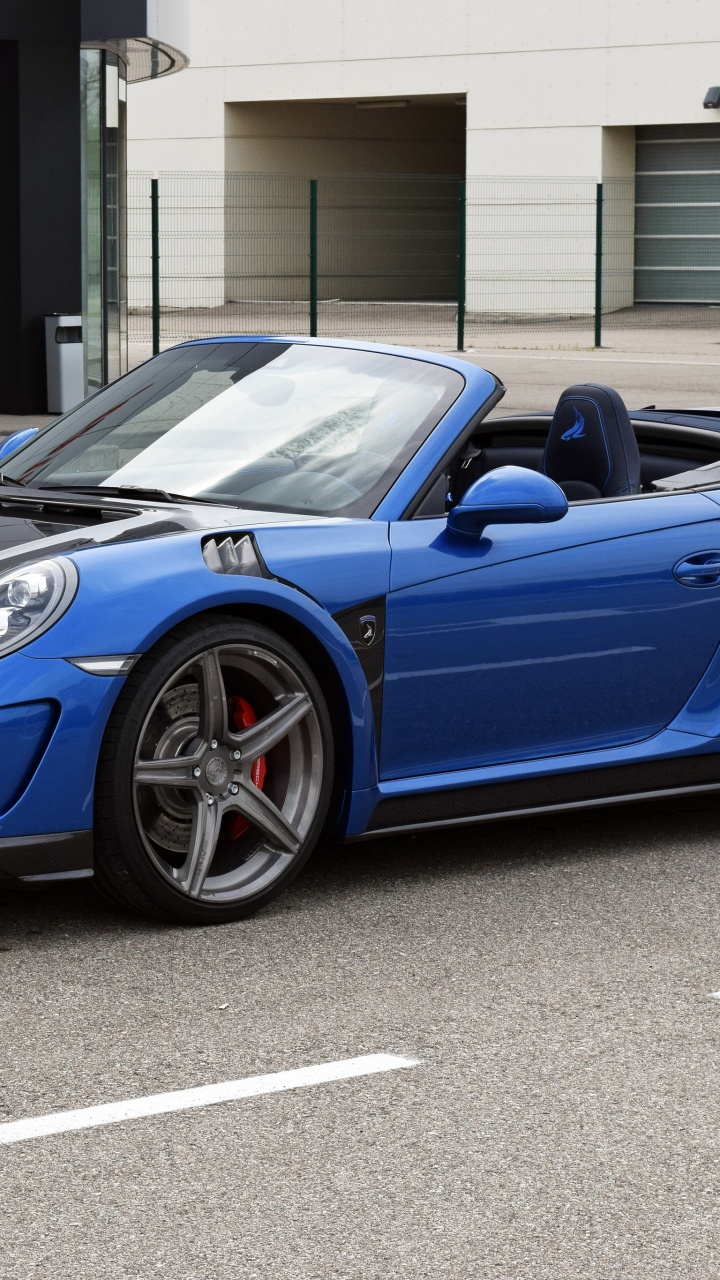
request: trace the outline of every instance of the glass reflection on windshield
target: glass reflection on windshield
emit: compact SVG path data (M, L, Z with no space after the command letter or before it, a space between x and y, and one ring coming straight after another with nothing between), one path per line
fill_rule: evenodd
M378 352L299 344L237 344L238 353L232 360L232 345L183 349L183 360L164 371L159 357L158 384L144 386L142 396L127 398L125 411L114 409L109 419L90 422L82 434L66 434L64 445L39 456L33 467L38 482L95 487L135 486L204 497L244 506L317 513L368 514L462 389L464 379L455 371L423 361ZM155 361L144 367L147 383ZM71 415L62 421L69 431Z

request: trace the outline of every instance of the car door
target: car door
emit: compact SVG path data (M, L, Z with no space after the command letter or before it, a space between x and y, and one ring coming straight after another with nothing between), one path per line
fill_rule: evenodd
M702 494L672 494L572 506L564 518L554 524L490 526L479 542L461 542L447 530L445 519L398 521L391 525L391 590L388 598L380 767L381 777L391 779L609 747L649 738L670 722L696 687L720 640L720 575L694 573L693 558L720 547L719 507Z

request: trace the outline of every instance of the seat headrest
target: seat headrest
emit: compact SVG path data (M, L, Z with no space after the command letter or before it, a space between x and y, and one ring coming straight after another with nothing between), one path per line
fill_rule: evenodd
M548 435L542 470L564 489L568 498L601 497L615 497L640 492L640 455L627 410L619 394L612 388L598 384L579 384L570 387L562 393L553 417Z

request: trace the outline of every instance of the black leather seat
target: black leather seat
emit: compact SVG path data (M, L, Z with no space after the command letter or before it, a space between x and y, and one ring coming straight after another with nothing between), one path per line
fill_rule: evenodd
M619 394L611 388L600 384L578 384L570 387L562 393L551 422L541 470L562 488L569 501L637 494L640 490L640 455L627 410Z

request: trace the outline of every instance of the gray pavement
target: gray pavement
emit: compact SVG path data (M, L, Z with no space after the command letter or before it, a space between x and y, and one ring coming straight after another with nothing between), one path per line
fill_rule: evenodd
M713 359L705 355L679 355L618 351L537 353L525 350L513 352L485 348L466 352L463 358L493 371L506 384L506 394L494 411L494 416L530 409L553 409L562 391L572 383L593 381L610 385L619 391L629 408L638 409L646 406L673 409L707 406L720 407L720 344Z
M528 332L502 335L488 335L488 342L469 344L462 358L492 370L506 384L506 394L494 412L498 415L529 409L552 409L564 388L576 382L597 381L616 387L630 408L637 409L649 405L670 409L705 406L720 406L720 328L637 329L631 328L605 332L601 349L573 345L562 332L540 334L536 343ZM451 351L439 344L433 349Z
M422 1280L426 1277L520 1280L710 1280L720 1274L718 1087L720 1031L718 912L720 893L718 801L712 798L478 827L324 850L281 900L250 921L212 930L173 929L124 915L97 900L87 883L32 896L0 897L0 1121L375 1052L393 1052L423 1059L414 1069L0 1147L0 1276L5 1280L171 1276L177 1280Z
M562 390L575 381L600 381L615 386L633 409L649 404L671 408L720 404L720 327L716 328L648 329L623 329L606 333L601 350L572 343L563 331L533 334L527 330L488 335L482 346L469 345L461 357L496 372L508 389L497 412L504 413L527 409L552 408ZM446 338L428 333L393 338L392 334L383 340L458 355ZM0 437L27 426L41 426L54 419L51 415L0 415ZM133 341L129 345L129 365L131 369L151 356L151 345Z

